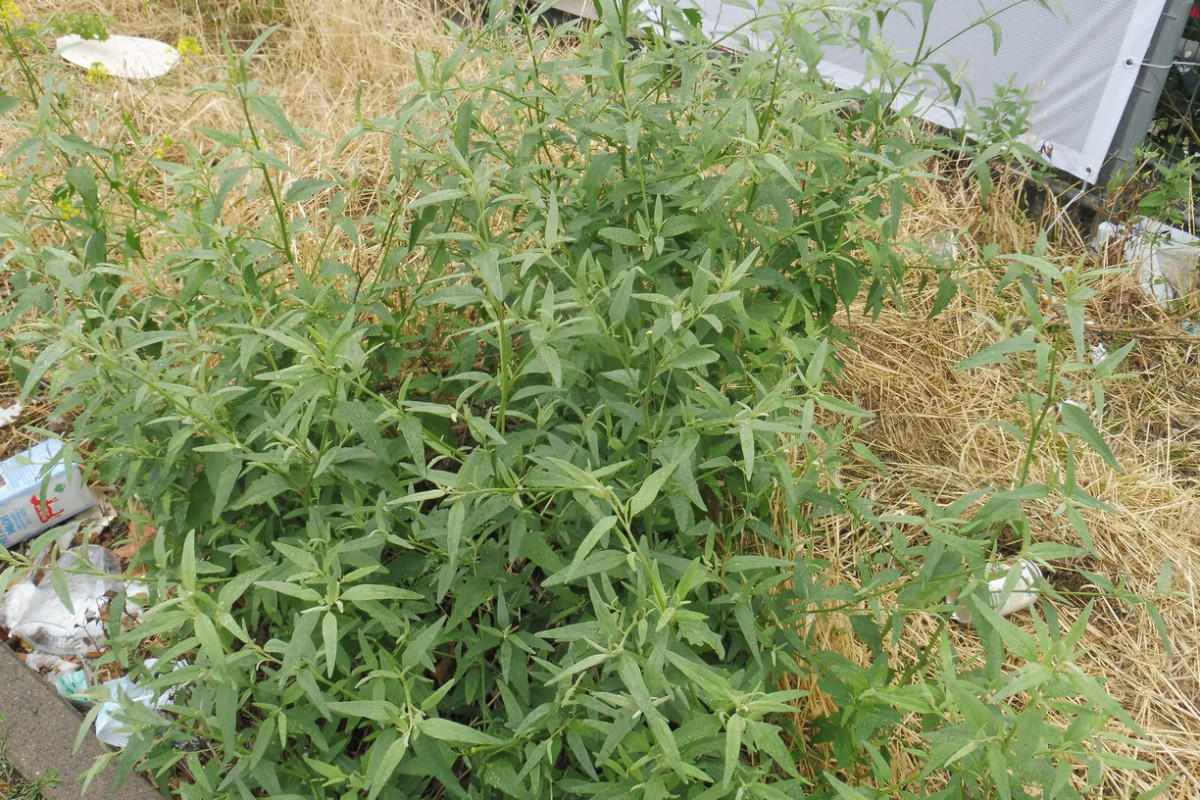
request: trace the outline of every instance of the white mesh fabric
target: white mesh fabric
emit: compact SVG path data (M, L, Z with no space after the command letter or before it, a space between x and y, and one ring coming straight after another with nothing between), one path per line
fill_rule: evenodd
M1087 181L1094 181L1105 159L1166 0L1050 0L1049 8L1033 0L1013 4L1012 0L937 0L931 9L925 45L945 45L929 58L946 66L964 87L958 105L952 104L932 70L924 70L924 82L912 82L905 88L924 99L923 115L935 122L958 125L970 118L970 109L989 106L999 87L1015 84L1033 103L1027 142L1047 153L1053 165ZM719 39L756 15L770 15L793 2L802 9L825 5L829 16L846 24L855 18L851 5L873 15L877 2L855 0L833 7L822 0L767 0L753 7L716 0L682 0L701 9L711 36ZM890 12L882 34L896 56L912 61L922 29L920 3L910 1ZM841 86L877 81L862 52L853 46L827 45L822 72ZM989 13L1002 30L999 51L994 53L992 30L986 25L971 25ZM751 36L747 45L762 41Z

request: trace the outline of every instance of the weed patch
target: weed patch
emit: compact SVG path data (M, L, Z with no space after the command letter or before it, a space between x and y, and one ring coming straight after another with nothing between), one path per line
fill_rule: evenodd
M25 89L2 100L25 135L4 155L3 260L14 304L3 314L12 370L29 393L46 377L98 476L141 502L158 535L138 558L151 566L152 600L135 632L112 631L114 662L131 664L136 650L188 664L146 685L181 685L166 717L145 709L120 762L182 779L181 798L624 797L1077 797L1120 760L1103 749L1121 709L1074 663L1087 614L1063 631L1051 605L1021 628L980 601L980 579L1002 540L1042 560L1086 551L1031 543L1021 503L1059 497L1067 514L1094 501L1068 478L1039 480L1026 464L1013 486L985 487L944 505L918 494L920 515L887 515L837 475L870 413L829 390L851 336L839 321L897 302L914 250L897 235L909 188L940 151L878 92L832 90L815 73L821 42L802 11L779 19L772 46L735 60L650 32L626 5L602 4L602 22L545 29L520 21L463 36L455 49L417 60L418 81L393 114L362 121L340 147L388 152L389 170L375 181L342 169L294 175L286 155L316 135L295 125L248 66L263 36L201 92L230 101L242 114L237 128L197 130L206 143L144 157L136 144L91 141L54 82L66 80L30 57L36 33L10 24L2 30ZM1055 433L1114 458L1087 413L1062 410L1064 369L1089 370L1077 340L1038 316L1027 333L984 350L962 369L1034 359L1029 426L1004 428L1029 441ZM814 553L822 514L847 513L875 544L847 581ZM1040 280L1067 287L1072 326L1087 287L1039 254L1016 254L1007 279L1036 308ZM955 594L971 607L983 645L979 657L961 658L948 628ZM843 619L861 659L828 648L828 618ZM944 307L962 276L925 259ZM819 691L834 707L806 721L795 710ZM694 19L665 9L669 25L700 42ZM268 213L245 218L241 204L265 197ZM929 636L908 638L916 618L934 621ZM1087 378L1111 376L1117 356Z

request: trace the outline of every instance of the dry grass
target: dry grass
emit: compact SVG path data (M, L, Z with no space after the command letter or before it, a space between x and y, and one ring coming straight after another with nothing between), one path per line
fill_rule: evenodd
M1109 384L1105 420L1109 441L1125 470L1117 473L1092 453L1081 455L1078 477L1081 487L1117 509L1117 513L1087 515L1097 555L1058 567L1049 580L1064 596L1058 607L1064 629L1077 619L1091 587L1078 570L1101 574L1139 594L1154 595L1165 563L1172 570L1171 595L1157 601L1170 635L1170 648L1162 642L1145 611L1102 599L1088 623L1081 668L1105 680L1108 689L1141 727L1148 750L1133 755L1155 763L1153 772L1112 771L1105 786L1104 797L1135 797L1163 779L1174 778L1165 798L1200 798L1200 608L1195 595L1200 575L1200 421L1200 341L1181 333L1177 321L1146 299L1127 273L1101 278L1099 296L1092 302L1093 336L1112 350L1134 337L1139 342L1129 360L1128 378ZM933 292L912 290L903 309L890 309L873 322L854 320L855 349L844 354L846 368L840 391L877 415L861 436L891 471L886 476L865 462L850 460L839 477L848 484L867 485L867 496L894 513L920 513L908 489L913 488L943 503L985 486L1011 487L1019 471L1025 448L987 420L1006 420L1022 426L1024 410L1014 396L1029 387L1026 373L1001 366L954 373L953 365L1001 337L999 329L1021 324L1014 295L998 296L992 290L999 277L993 270L975 276L973 297L961 293L943 314L927 320ZM947 228L964 230L962 267L975 266L982 245L997 241L1004 249L1028 249L1056 210L1036 221L1019 211L1019 184L1011 182L986 203L960 181L924 184L906 225L916 238ZM817 554L831 562L831 575L851 575L856 558L873 545L849 519L832 518L825 523ZM1080 543L1067 521L1054 515L1052 504L1028 504L1035 540ZM871 656L835 616L822 615L817 639L854 660L867 664ZM1036 453L1032 473L1034 480L1060 465L1061 441L1051 436ZM1060 230L1057 255L1088 257L1080 230ZM810 719L831 711L829 697L816 691L801 715ZM957 646L968 652L974 645L969 630L956 631ZM908 634L917 641L929 638L920 619ZM901 758L895 771L898 778L908 769Z
M1161 778L1176 777L1167 798L1200 798L1200 612L1195 598L1200 562L1200 341L1185 336L1163 310L1146 301L1127 275L1105 277L1092 308L1095 335L1113 349L1132 336L1139 341L1129 364L1130 377L1108 388L1106 426L1124 472L1114 472L1097 457L1083 456L1078 475L1083 487L1119 511L1089 518L1098 554L1085 565L1065 565L1051 577L1059 590L1085 589L1078 567L1127 581L1133 592L1153 594L1164 563L1170 563L1175 595L1159 602L1175 648L1168 652L1141 611L1101 602L1089 624L1082 667L1101 677L1142 728L1157 770L1152 773L1113 772L1105 796L1132 797ZM150 36L169 42L195 35L207 52L171 75L149 95L144 84L116 80L96 85L76 81L76 101L124 111L149 144L166 141L209 147L195 127L240 128L237 109L227 99L189 91L225 64L219 31L233 31L238 44L262 31L253 7L269 7L284 26L253 61L254 77L276 94L295 123L326 134L285 154L296 176L320 174L322 164L380 185L389 173L387 154L364 142L338 154L336 145L360 120L391 112L405 85L413 79L412 56L419 50L445 50L438 10L413 0L276 0L256 4L231 0L22 0L27 18L64 11L101 13L112 20L111 32ZM1027 379L1015 369L993 368L955 373L953 365L1001 336L991 319L1008 326L1020 323L1013 298L995 296L996 273L983 270L971 280L976 292L959 296L943 314L928 321L932 292L912 290L905 308L888 309L875 322L854 318L856 349L847 353L842 391L878 415L862 435L891 471L883 477L867 463L848 461L842 479L867 483L870 498L895 511L915 510L909 487L946 502L979 487L1011 485L1023 453L1021 447L987 420L1020 420L1022 408L1014 398ZM973 187L951 175L948 181L922 183L906 232L917 239L946 230L961 230L961 265L977 267L983 245L996 242L1004 251L1028 249L1049 218L1031 221L1020 209L1019 192L1010 181L985 203ZM866 546L848 519L828 519L821 554L837 568L849 566ZM824 616L818 638L853 659L865 658L862 647L836 618ZM1037 538L1076 541L1069 525L1046 506L1030 506ZM1058 224L1058 253L1084 255L1083 233ZM1059 452L1052 440L1036 454L1034 476L1056 466ZM28 436L10 427L0 431L0 455L24 447ZM831 711L828 697L816 691L802 713L810 718ZM1064 625L1074 620L1083 602L1068 594L1062 610ZM17 389L0 375L0 404L7 404ZM120 135L97 117L97 136ZM247 205L239 210L250 219L266 208ZM41 423L46 416L37 404L28 422ZM959 632L962 647L971 646L969 632ZM0 132L0 147L7 146L11 131Z
M293 125L320 133L305 137L305 147L285 142L273 151L291 168L284 181L327 174L326 169L356 177L361 199L384 185L390 175L387 153L376 140L360 137L341 150L342 139L364 121L394 113L405 88L415 80L414 55L418 52L445 52L453 46L444 35L443 15L461 16L466 12L447 3L439 7L411 0L164 0L156 3L139 0L22 0L25 19L42 21L56 14L98 14L109 21L109 33L146 36L173 44L186 35L197 39L205 51L157 82L114 79L91 82L64 65L72 105L88 137L101 144L120 143L131 151L127 164L160 156L183 158L182 147L215 154L219 148L199 129L238 130L246 127L234 97L194 88L222 77L229 50L241 50L272 21L281 24L250 62L250 78L277 97ZM227 223L260 218L270 207L261 195L227 204ZM0 149L8 147L21 133L13 127L0 128ZM141 186L148 199L170 191L165 184ZM141 135L135 142L129 133L132 128Z

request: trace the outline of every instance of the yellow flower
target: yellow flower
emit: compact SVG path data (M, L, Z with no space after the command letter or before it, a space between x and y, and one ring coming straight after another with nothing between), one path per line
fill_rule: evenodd
M101 82L111 77L111 73L105 65L99 62L94 62L88 69L86 75L87 81L93 83Z
M81 215L82 211L73 201L69 196L56 200L55 205L63 219L70 219Z
M180 39L176 45L176 49L184 59L194 56L198 56L203 54L203 49L199 42L195 37L188 36Z
M156 148L154 154L156 158L161 159L165 158L167 151L174 143L173 139L169 136L164 136L159 144Z
M7 26L20 20L23 16L20 9L13 0L0 0L0 24Z

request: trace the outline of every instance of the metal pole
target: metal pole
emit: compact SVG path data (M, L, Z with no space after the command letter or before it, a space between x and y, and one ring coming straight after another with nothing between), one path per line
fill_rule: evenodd
M1151 124L1168 75L1178 50L1194 0L1168 0L1149 47L1145 61L1139 71L1131 97L1115 133L1108 158L1097 182L1102 185L1107 183L1133 162L1135 148L1143 142Z

